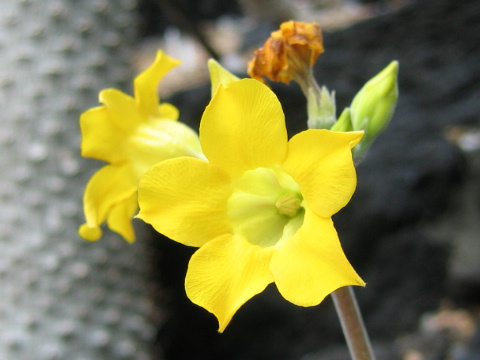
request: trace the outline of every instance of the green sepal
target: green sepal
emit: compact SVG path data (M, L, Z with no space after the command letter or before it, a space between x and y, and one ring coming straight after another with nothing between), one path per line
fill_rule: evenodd
M307 124L309 129L329 129L335 123L336 115L335 92L333 91L330 93L326 87L322 86L319 90L318 87L309 87L307 99L307 109L308 119Z
M353 131L353 129L351 119L351 113L350 108L345 108L343 112L341 114L339 118L336 122L331 128L330 130L333 131L340 132L344 132Z
M213 97L220 84L225 85L233 81L241 80L238 77L231 73L223 67L216 61L213 59L208 59L208 67L210 75L211 83L211 96Z

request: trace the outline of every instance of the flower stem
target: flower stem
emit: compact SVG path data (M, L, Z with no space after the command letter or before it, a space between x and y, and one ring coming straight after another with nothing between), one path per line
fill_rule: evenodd
M338 289L334 292L332 294L336 310L340 320L343 332L345 336L352 360L375 360L375 359L367 332L363 323L362 317L352 287L344 287Z

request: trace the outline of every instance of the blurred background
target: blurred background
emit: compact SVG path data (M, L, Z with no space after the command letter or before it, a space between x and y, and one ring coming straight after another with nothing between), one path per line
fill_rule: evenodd
M138 241L132 245L107 230L99 242L89 243L77 237L77 228L83 222L82 197L86 182L102 163L80 157L79 114L97 104L98 91L112 86L131 93L133 77L151 63L159 47L184 62L166 77L159 90L162 98L180 108L181 120L196 128L211 93L205 61L212 56L241 77L252 54L284 20L315 21L322 25L326 50L315 66L317 81L336 91L338 114L366 81L395 59L400 63L399 83L400 97L393 120L358 167L358 188L351 203L333 218L348 257L368 285L356 291L378 359L433 360L480 360L479 306L480 302L480 47L480 0L357 0L83 0L1 0L0 13L0 360L62 359L75 360L118 359L159 360L227 359L236 360L346 360L350 357L330 298L314 308L295 307L279 295L273 284L241 308L223 335L218 333L215 317L187 300L183 286L187 263L194 250L165 239L140 221L136 222ZM285 110L289 136L306 128L306 104L298 85L271 84Z

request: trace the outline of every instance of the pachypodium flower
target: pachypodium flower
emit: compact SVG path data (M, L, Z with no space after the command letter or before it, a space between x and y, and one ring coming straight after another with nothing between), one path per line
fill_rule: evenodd
M108 89L100 92L99 99L103 105L89 110L81 115L80 122L82 133L81 151L83 156L102 160L109 163L93 175L87 185L84 196L84 209L86 221L79 229L79 234L84 238L91 241L99 239L102 234L100 227L106 220L110 229L117 232L130 242L135 241L135 235L131 220L138 210L137 191L138 183L142 175L157 162L180 156L204 157L197 134L187 126L177 121L180 112L173 105L166 103L159 104L158 84L165 75L180 62L159 51L153 64L134 79L134 98L116 89Z
M274 282L283 297L294 304L302 306L315 306L338 287L365 284L349 263L342 249L331 217L348 203L356 187L356 176L351 150L362 138L364 132L348 132L344 133L313 129L301 132L288 141L283 111L275 94L265 85L253 79L220 83L202 117L200 127L200 141L207 160L184 157L164 161L154 166L143 176L139 186L139 217L152 225L159 232L182 244L199 248L190 259L185 282L186 292L191 301L213 313L218 319L220 333L224 330L238 309L253 296L263 291L267 285Z

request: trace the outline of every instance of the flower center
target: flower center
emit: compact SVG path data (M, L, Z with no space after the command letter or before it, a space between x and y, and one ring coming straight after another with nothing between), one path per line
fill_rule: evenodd
M296 216L301 206L302 199L298 195L294 193L285 194L280 196L276 201L275 205L277 209L280 214L285 215L289 217L293 217Z
M304 212L303 201L299 186L292 177L284 172L279 168L258 168L245 172L234 184L234 189L228 201L228 214L234 233L241 235L251 243L263 247L274 246L282 240L293 236L303 223Z

